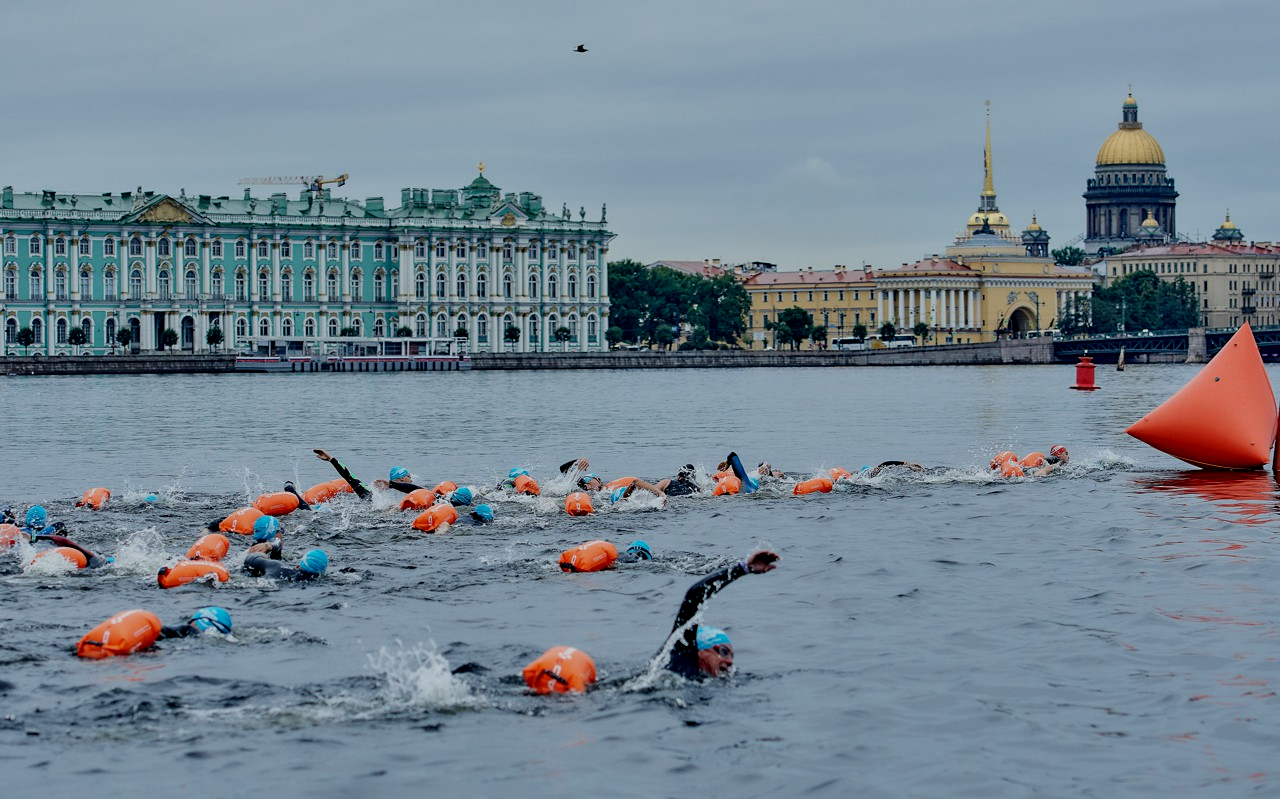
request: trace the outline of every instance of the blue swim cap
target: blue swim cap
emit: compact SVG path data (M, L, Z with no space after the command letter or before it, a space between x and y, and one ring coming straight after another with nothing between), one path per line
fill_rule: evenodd
M494 512L490 506L486 504L481 504L476 506L471 513L472 518L485 523L490 523L494 521L495 516Z
M626 550L627 554L631 554L636 556L641 559L648 560L652 559L653 555L650 546L644 540L637 540L629 544Z
M449 495L449 501L454 505L470 505L473 499L473 494L470 488L464 486L456 489Z
M41 530L46 526L48 515L46 509L39 505L30 507L26 514L25 521L25 526L37 530Z
M408 481L410 474L408 470L403 467L397 466L391 468L389 475L390 480L400 482Z
M150 503L154 503L158 502L158 496L154 494L148 494L144 499L145 502Z
M621 486L612 490L610 497L610 503L616 503L624 499L626 495L628 487L626 486Z
M594 479L600 479L597 474L587 473L580 477L577 482L579 487L585 490L587 483Z
M230 634L232 627L232 621L229 612L222 607L210 606L198 610L192 615L191 624L203 633L213 629L223 634Z
M311 574L321 574L326 570L329 563L329 559L325 552L318 549L314 549L303 555L299 561L298 566L301 571Z
M530 474L527 469L520 467L514 467L509 471L508 478L510 479L514 479L519 476L526 476Z
M873 468L869 465L864 465L859 469L860 473L869 471Z
M263 516L254 521L253 532L253 537L256 542L261 542L268 541L276 536L279 531L280 525L277 519L272 516Z
M727 634L722 629L703 625L699 625L696 636L697 648L699 651L711 648L718 645L725 645L732 646L731 642Z

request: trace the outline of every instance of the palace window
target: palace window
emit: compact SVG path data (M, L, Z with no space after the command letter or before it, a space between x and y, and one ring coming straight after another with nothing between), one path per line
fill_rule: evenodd
M427 244L423 241L420 240L415 243L414 252L415 258L424 259L427 257Z
M414 335L418 337L426 337L427 333L427 319L425 313L419 313L415 318L415 331Z
M29 252L31 256L38 256L43 254L43 239L38 235L32 235L29 241Z
M446 277L444 271L442 270L436 274L436 286L435 291L437 297L442 298L446 295Z
M81 256L91 256L91 243L89 237L84 237L79 240L78 253Z
M513 297L513 279L510 273L504 275L503 280L503 297L509 299Z
M270 319L264 317L259 320L259 335L262 337L267 337L271 335Z
M303 247L303 256L304 260L312 260L315 256L315 244L309 240L304 242Z
M217 258L223 257L223 242L219 239L214 239L211 245L211 256Z
M3 253L6 255L17 255L16 237L12 235L4 237Z
M158 289L159 299L163 300L167 300L171 299L171 285L169 271L163 270L158 273Z
M587 278L587 297L593 299L597 297L597 284L595 274L589 274Z
M62 237L58 237L55 241L54 248L54 252L55 256L66 256L67 252L67 244L66 239ZM65 329L65 320L63 323Z
M476 282L476 298L483 299L487 298L487 277L485 273L482 272L478 274Z
M477 338L480 343L488 343L488 320L487 316L482 314L477 318Z
M459 241L456 246L456 258L467 258L467 245L465 241Z
M534 273L529 276L528 284L529 282L529 288L528 293L530 298L538 298L538 277L536 273Z
M290 241L286 240L281 242L280 247L280 254L282 258L292 258L292 246Z
M435 252L437 258L446 258L446 243L442 240L437 242Z
M328 296L332 299L338 297L340 292L339 283L339 274L335 271L330 271L327 276L326 285Z
M555 275L551 275L548 280L548 284L547 295L549 299L558 299L558 280Z
M566 280L567 297L571 299L577 299L577 278L575 274L570 274Z
M55 299L64 301L68 299L67 272L60 268L55 271Z
M237 271L235 277L235 289L236 301L243 302L247 301L247 277L245 271Z
M265 301L271 299L270 282L270 274L266 269L259 271L258 280L258 299Z
M539 246L537 241L529 242L528 253L529 258L535 260L539 257Z
M514 254L514 246L510 243L503 244L502 256L505 261L513 260Z
M314 318L309 317L304 320L304 336L310 338L316 337L316 323Z
M92 271L89 269L83 269L80 273L80 278L79 293L82 300L92 300Z
M362 257L362 246L360 241L353 241L350 246L350 258L353 260L360 260Z
M291 303L293 298L292 285L292 271L287 269L282 271L281 276L281 299L283 303Z
M211 280L211 292L214 299L221 299L224 290L223 279L223 273L221 269L212 271Z
M572 244L567 247L566 256L567 260L577 260L577 246Z
M248 334L248 325L247 320L243 317L237 318L236 327L236 334L238 338L245 338Z
M480 259L486 259L488 256L488 247L487 243L482 241L477 244L476 251L476 257Z
M185 240L184 247L184 257L195 257L198 253L197 241L193 238L189 238Z
M4 285L5 299L10 300L17 300L17 275L16 270L10 269L5 272Z
M427 277L425 273L420 270L415 277L415 294L417 298L422 299L427 297Z
M335 259L338 257L337 248L337 244L334 242L329 242L326 247L326 257L329 259Z
M134 269L130 275L130 285L129 287L131 299L138 299L142 297L143 291L143 283L142 272L138 269Z
M157 245L157 257L171 257L172 253L170 240L166 238L159 238Z
M457 295L458 298L463 299L467 298L467 286L465 273L459 272L456 283Z
M556 260L558 257L558 246L554 244L548 246L547 251L547 256L549 260Z
M246 257L246 242L243 240L236 240L234 248L234 258L238 259L242 259Z
M57 343L65 345L67 343L68 333L68 324L65 317L61 317L57 319L56 326L56 337Z
M374 260L382 260L385 255L385 248L383 242L376 242L374 246Z
M357 302L361 301L360 282L361 284L361 274L359 270L353 270L349 276L349 291L352 301Z
M264 239L262 239L257 242L257 258L264 259L269 256L269 251L268 242Z
M379 271L375 273L374 280L374 297L375 301L380 301L384 294L385 280L384 272Z
M116 272L112 269L108 269L104 276L104 299L110 301L117 301L117 293Z
M377 338L385 337L385 320L381 317L377 317L374 322L373 329L373 336Z

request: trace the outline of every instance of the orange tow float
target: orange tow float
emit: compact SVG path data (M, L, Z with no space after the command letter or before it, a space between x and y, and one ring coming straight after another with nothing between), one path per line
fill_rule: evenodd
M1203 468L1242 470L1259 469L1267 463L1276 435L1277 421L1276 400L1250 326L1246 323L1196 376L1171 397L1126 430L1128 434L1167 454Z
M835 467L828 470L832 481L835 482L845 478L851 478L852 474L846 470L840 467Z
M412 524L412 528L425 532L434 532L445 526L450 525L457 521L458 517L456 509L449 503L441 503L430 508L416 517Z
M114 616L103 622L81 638L76 647L76 654L81 657L95 659L126 655L151 646L159 636L162 626L158 616L146 610L134 609Z
M595 682L596 672L594 661L586 653L572 647L553 647L523 668L522 675L527 685L536 693L542 695L552 693L585 692L589 686Z
M253 507L264 514L277 517L288 515L300 507L298 496L291 492L283 491L264 494L258 497L253 503Z
M514 485L516 493L536 496L540 496L540 488L537 482L531 477L527 475L520 475L515 478Z
M194 560L221 561L229 550L230 543L227 537L219 533L211 533L200 537L187 552L186 559Z
M732 494L738 494L741 489L741 480L737 477L730 474L718 480L717 479L713 492L713 496Z
M25 536L21 528L15 525L14 524L0 524L0 548L7 548L16 545L18 541L23 539Z
M423 488L419 488L407 494L402 500L399 507L400 511L409 510L423 510L431 508L435 503L437 498L435 492L431 489Z
M572 516L585 516L593 513L594 509L589 495L584 492L574 492L566 496L564 506L566 513Z
M111 493L106 487L95 487L85 491L80 500L75 503L75 507L86 507L93 510L100 510L110 497Z
M250 507L237 510L222 520L219 525L219 531L225 533L229 532L244 535L252 536L254 523L265 515L262 511Z
M307 503L312 505L325 503L341 493L354 493L351 487L342 477L318 484L306 490L303 494L303 498Z
M599 540L585 543L562 553L559 558L559 565L562 570L568 572L594 572L609 568L617 559L618 555L616 547L610 542Z
M1043 467L1046 463L1046 458L1042 452L1037 451L1028 454L1019 460L1019 464L1023 469Z
M88 565L88 558L80 551L70 547L57 547L57 548L46 550L39 553L34 556L31 562L33 564L44 557L56 555L61 557L67 561L77 569L85 569Z
M219 582L227 582L230 578L228 571L224 565L217 561L205 560L183 560L170 567L164 567L159 570L157 576L157 581L160 587L164 589L174 588L195 581L207 578L215 578Z
M798 482L793 489L793 495L804 495L817 492L828 493L833 489L833 483L832 479L825 477L817 477L804 481Z
M446 480L439 483L432 490L438 495L445 496L457 490L458 488L457 484L451 481Z

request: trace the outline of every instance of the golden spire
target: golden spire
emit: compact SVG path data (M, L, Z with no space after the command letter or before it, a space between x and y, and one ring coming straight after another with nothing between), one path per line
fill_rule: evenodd
M477 165L478 170L482 175L486 168L486 164L483 162L479 162Z
M994 197L995 195L991 160L991 141L990 108L991 102L989 99L985 101L987 121L986 122L986 140L984 152L984 184L982 196L987 197Z

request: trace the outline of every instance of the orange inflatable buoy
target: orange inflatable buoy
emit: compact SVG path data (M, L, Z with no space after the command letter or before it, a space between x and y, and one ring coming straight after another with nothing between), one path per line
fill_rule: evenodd
M95 510L99 510L111 496L111 492L106 487L97 487L86 490L80 500L75 503L76 507L85 507Z
M87 568L88 560L84 553L76 549L69 547L57 547L57 548L46 550L39 553L31 560L32 564L46 556L57 555L63 558L79 569Z
M1019 464L1023 469L1032 468L1038 468L1045 465L1046 461L1044 454L1037 451L1029 454L1020 459Z
M713 496L729 494L738 494L741 489L741 480L735 476L729 475L717 481L713 492Z
M267 515L278 517L288 515L300 507L299 498L291 492L283 491L264 494L258 497L253 503L253 507Z
M437 495L446 496L459 488L457 484L451 481L446 481L441 482L434 487L433 490Z
M604 485L604 490L612 492L614 490L621 487L627 487L633 484L638 478L631 476L614 479Z
M595 682L596 676L595 664L591 657L585 653L572 647L553 647L523 668L522 674L525 681L534 692L541 695L552 693L585 692L589 686Z
M227 537L219 533L210 533L199 538L186 553L186 559L195 560L221 561L229 550L230 543Z
M342 477L318 484L306 490L303 494L303 499L309 504L321 504L331 499L341 493L354 493L351 487Z
M431 532L435 531L443 526L450 525L457 521L458 515L456 509L449 503L441 503L430 508L415 518L412 524L412 528L425 532Z
M607 569L616 561L618 556L616 547L612 543L605 541L598 540L585 543L562 553L559 559L560 568L567 572L593 572Z
M594 509L589 495L584 492L574 492L566 496L564 506L566 513L572 516L585 516L593 513Z
M1004 478L1025 477L1025 472L1015 459L1002 464L1000 468L1000 475Z
M22 529L12 524L0 524L0 548L6 548L14 546L17 542L25 537Z
M227 516L219 525L219 531L224 533L228 532L252 536L254 523L266 514L255 508L242 508Z
M157 581L160 587L166 589L177 587L198 580L209 577L215 577L220 582L227 582L230 578L228 571L224 565L219 562L206 560L183 560L170 567L162 567L157 574Z
M1276 434L1277 421L1276 400L1250 326L1246 323L1196 376L1171 397L1126 430L1128 434L1167 454L1203 468L1247 470L1260 468L1267 463Z
M127 655L152 645L158 637L162 628L161 622L155 614L145 610L135 609L113 616L96 627L80 639L76 647L76 654L83 658L98 659L113 656Z
M844 469L839 467L835 467L828 470L832 481L838 481L841 479L852 477L851 473Z
M989 465L992 470L998 470L1006 463L1013 461L1017 462L1017 454L1011 451L1002 451L993 457Z
M400 504L399 508L401 511L408 510L423 510L432 507L436 501L436 493L430 489L424 488L419 488L407 494Z
M540 489L538 483L531 477L527 475L520 475L515 478L514 485L516 493L536 496L540 496Z
M830 492L833 488L833 481L827 477L818 477L796 483L793 489L793 495L804 495L817 492L826 493Z

